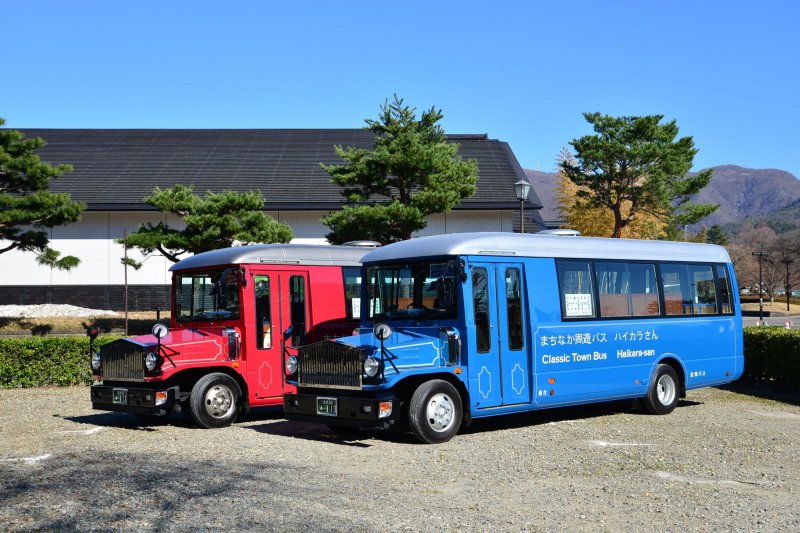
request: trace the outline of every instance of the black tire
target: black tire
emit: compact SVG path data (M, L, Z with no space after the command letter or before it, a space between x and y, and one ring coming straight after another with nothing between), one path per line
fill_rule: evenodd
M439 380L432 380L423 383L417 388L412 396L409 406L409 423L412 431L419 440L426 443L441 443L450 440L458 431L461 425L463 414L462 400L456 388L447 381Z
M240 408L241 391L236 381L231 377L222 373L213 373L204 376L198 380L192 389L189 400L191 417L199 425L204 428L216 428L228 426L237 418Z
M671 366L664 364L660 364L655 367L651 381L646 396L643 398L642 403L647 412L651 414L660 415L668 414L674 410L678 402L680 389L679 382L676 372Z

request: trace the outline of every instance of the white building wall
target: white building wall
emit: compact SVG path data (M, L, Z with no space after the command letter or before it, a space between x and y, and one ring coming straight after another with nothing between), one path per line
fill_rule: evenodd
M426 228L414 235L419 237L424 236L452 233L479 232L509 232L513 231L513 211L506 210L482 211L465 211L459 210L443 214L439 214L428 217L428 224Z
M0 285L120 285L124 284L125 268L121 262L124 252L123 246L114 241L135 230L143 223L157 224L162 219L171 227L181 227L182 221L176 216L150 212L85 212L80 222L52 229L50 246L65 255L74 255L81 259L81 265L67 272L38 265L35 254L15 250L0 255ZM416 236L477 231L512 231L513 210L491 211L456 211L429 217L428 226ZM268 213L275 218L291 226L296 236L293 242L312 243L323 243L325 234L330 230L319 221L328 211L281 211ZM129 250L129 257L144 263L139 271L129 267L127 271L129 285L169 284L171 279L168 270L173 263L158 254L146 258L137 249Z
M126 231L131 232L136 231L142 223L157 223L165 218L163 214L148 212L86 212L78 223L51 229L50 246L64 255L75 255L82 261L76 268L65 271L42 266L37 263L35 254L16 250L0 255L0 277L2 285L123 285L125 275L125 268L121 261L124 255L124 248L114 240L123 237ZM146 257L137 250L133 249L128 251L130 257L143 263L142 269L127 268L129 285L170 283L168 268L173 264L161 255ZM165 221L173 227L180 227L181 219L168 214Z

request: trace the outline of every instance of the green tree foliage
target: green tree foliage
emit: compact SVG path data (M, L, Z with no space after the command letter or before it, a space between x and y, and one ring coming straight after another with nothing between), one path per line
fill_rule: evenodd
M725 232L720 225L716 224L710 227L707 234L706 238L706 242L723 246L728 244L728 238Z
M176 263L184 253L198 253L232 246L236 243L243 245L257 243L287 243L294 237L290 226L277 221L262 212L264 200L260 191L252 191L241 193L226 191L219 193L207 192L204 198L196 195L192 186L176 185L174 189L161 190L158 186L151 195L145 198L145 202L165 213L170 213L180 216L186 227L181 230L170 227L165 223L141 225L139 230L127 236L127 247L140 249L145 254L158 252ZM125 239L119 241L125 245Z
M49 247L48 229L78 221L86 205L72 201L68 193L49 193L50 181L73 169L70 165L61 164L54 167L42 161L35 151L46 144L42 138L26 138L21 132L10 129L0 129L0 241L4 241L0 254L16 249L36 253L39 264L66 270L79 265L79 258L72 256L61 257L59 252ZM0 126L5 125L5 120L0 117Z
M613 117L596 113L585 113L584 117L593 127L595 134L575 139L570 143L575 151L574 158L563 160L560 165L563 173L578 186L577 197L579 205L604 208L612 211L614 222L611 237L621 237L623 230L641 214L647 213L666 223L666 235L676 238L682 237L682 226L695 223L715 211L718 205L690 203L690 198L707 185L714 170L706 170L694 175L687 175L697 152L692 137L677 138L678 130L675 120L661 125L662 115L638 117Z
M602 207L593 207L579 201L577 192L578 186L574 183L561 171L559 175L559 182L556 191L558 210L565 222L564 227L577 230L584 236L590 236L605 237L611 234L614 227L614 219L613 214L609 209ZM655 240L664 237L665 223L650 214L642 213L623 229L621 234L622 238ZM563 161L573 155L566 150L562 150L558 157L559 162ZM623 214L627 214L630 206L630 201L624 201L621 207Z
M333 183L340 185L347 204L342 211L335 212L323 218L322 222L333 230L327 236L329 241L336 244L359 239L375 240L384 244L411 238L413 233L426 227L425 217L432 214L447 212L464 199L475 193L479 170L475 160L464 161L457 153L459 145L448 142L439 122L443 116L441 111L432 107L417 118L415 109L404 105L403 100L396 95L391 103L387 100L382 107L378 120L366 119L367 128L376 134L374 150L335 147L337 155L346 161L345 165L322 165L323 169L331 175Z

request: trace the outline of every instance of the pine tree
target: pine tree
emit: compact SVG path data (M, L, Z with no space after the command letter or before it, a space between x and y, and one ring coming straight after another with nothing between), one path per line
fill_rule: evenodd
M582 200L578 194L579 187L561 171L559 175L559 182L556 194L558 208L567 228L578 230L585 236L607 237L613 232L614 224L613 212L603 207L593 206L589 202ZM622 230L621 237L626 238L656 240L664 237L665 223L649 213L642 213ZM567 150L562 150L558 157L559 163L570 159L573 155ZM630 202L624 202L621 208L624 215L630 210Z
M0 254L16 249L36 254L39 264L59 269L68 270L78 265L80 261L76 256L63 256L49 246L49 229L77 222L86 205L72 200L68 193L49 193L51 181L72 170L71 165L61 164L54 167L42 161L35 151L46 144L42 138L26 138L21 132L11 129L0 129L0 241L3 241ZM5 120L0 117L0 126L5 125Z
M346 161L346 165L321 165L331 176L332 182L342 187L342 194L347 200L344 208L323 218L322 222L332 230L327 236L329 242L336 243L364 239L387 243L411 238L412 234L426 227L426 217L432 214L447 212L464 199L475 193L478 174L477 162L473 160L464 161L457 155L458 145L448 142L439 122L443 116L440 110L433 108L423 112L417 120L416 110L405 105L396 94L392 103L385 101L378 120L366 119L366 128L375 133L375 147L371 150L335 146L336 154Z
M706 238L706 242L713 244L717 244L723 246L728 244L728 240L727 236L721 226L717 224L713 224L709 229Z
M667 236L678 227L695 223L715 211L719 205L691 203L690 199L710 182L713 170L706 170L693 175L688 174L697 151L691 136L677 139L678 129L675 120L661 125L662 115L638 117L614 117L593 113L584 113L586 120L593 125L595 133L574 140L570 143L575 151L574 158L561 163L562 172L578 186L577 198L583 205L610 210L614 221L611 237L622 237L624 229L632 224L642 213L647 213L666 225Z
M171 213L181 217L185 225L183 230L174 229L163 223L142 225L137 231L118 241L130 248L138 248L145 254L151 254L157 251L172 262L177 262L183 254L190 253L195 254L220 248L257 243L288 243L293 237L291 228L287 225L276 221L262 211L264 202L261 192L253 191L242 193L227 191L220 193L207 192L204 198L196 195L192 186L177 185L174 189L161 190L158 186L151 195L145 198L145 202L157 208L164 213ZM134 266L138 265L133 261L129 261Z

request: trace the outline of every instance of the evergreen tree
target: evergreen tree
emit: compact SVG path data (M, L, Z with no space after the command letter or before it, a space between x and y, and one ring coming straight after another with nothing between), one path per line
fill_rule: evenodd
M727 236L721 226L717 224L710 226L706 238L706 242L723 246L728 244L728 240Z
M584 236L608 237L612 232L614 227L614 215L609 209L602 207L593 207L579 200L577 192L579 187L568 178L562 170L559 174L559 182L556 191L557 209L564 221L564 227L577 230ZM642 213L621 231L621 238L654 240L664 238L666 223L647 213ZM559 163L572 157L568 150L563 150L558 157ZM627 215L631 203L627 201L622 204L622 213Z
M49 246L49 228L77 222L85 208L84 204L72 201L69 193L53 193L48 190L52 180L72 170L71 165L61 164L54 167L42 161L35 151L46 144L42 138L26 138L21 132L11 129L0 129L0 254L16 249L36 253L39 264L60 269L68 270L78 265L80 260L73 256L61 257L60 253ZM0 117L0 126L5 125L5 120Z
M575 151L574 159L566 160L561 163L562 172L578 186L577 197L580 206L599 207L610 210L614 220L611 237L621 237L624 229L643 213L648 213L666 224L666 234L674 236L680 227L697 222L717 209L718 205L690 203L690 198L707 185L714 170L706 170L694 175L687 175L697 152L692 137L684 137L677 140L678 130L675 120L661 125L662 115L638 117L614 117L593 113L584 113L586 120L593 125L595 133L574 140L570 143Z
M139 248L145 255L157 251L172 262L177 262L183 254L190 253L195 254L220 248L257 243L288 243L293 237L291 227L276 220L262 212L264 201L262 194L258 191L239 193L228 191L220 193L207 192L204 198L194 194L192 186L176 185L174 189L161 190L158 186L151 195L145 198L145 202L157 208L164 213L171 213L181 217L186 227L181 230L175 229L162 222L140 226L139 230L118 241L130 248ZM128 260L131 265L137 266L136 262Z
M392 103L384 102L378 120L366 119L367 128L376 134L374 150L335 147L337 155L346 161L346 165L321 165L332 176L332 182L340 186L347 205L342 210L323 217L322 222L333 230L326 236L333 244L362 239L374 240L384 244L411 238L413 233L426 227L425 217L432 214L447 212L464 199L475 193L478 174L477 162L473 160L464 161L457 155L458 145L448 142L439 122L444 115L433 107L417 118L415 109L406 106L396 94Z

